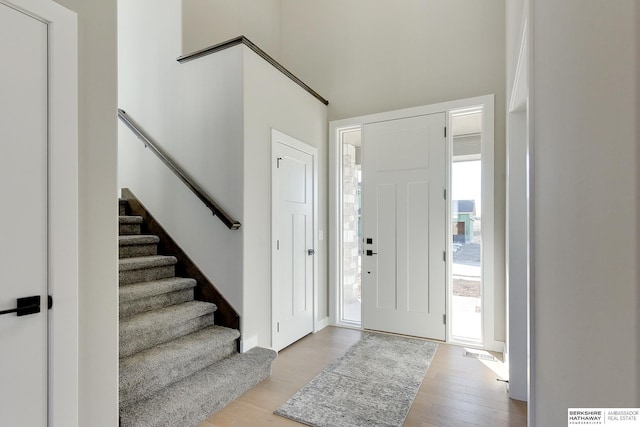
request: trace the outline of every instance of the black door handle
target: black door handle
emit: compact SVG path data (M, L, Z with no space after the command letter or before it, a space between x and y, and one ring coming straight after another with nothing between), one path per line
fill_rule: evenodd
M13 309L5 310L0 311L0 315L14 313L18 316L23 316L38 313L40 312L40 301L41 297L39 296L33 296L21 298L17 298L17 307Z
M377 252L373 252L372 250L366 250L366 255L368 256L377 255Z

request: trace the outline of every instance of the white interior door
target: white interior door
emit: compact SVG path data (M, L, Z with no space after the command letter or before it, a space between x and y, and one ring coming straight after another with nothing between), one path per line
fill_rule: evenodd
M45 426L47 422L47 163L47 53L48 45L46 24L10 7L0 3L0 55L4 58L0 71L0 190L3 200L0 218L0 312L15 308L18 298L36 296L42 300L41 312L22 316L10 312L0 316L0 424L10 426Z
M278 351L313 331L313 319L314 241L313 237L314 191L314 160L312 154L293 147L289 144L300 146L304 144L274 130L272 157L273 249L272 281L273 303L273 347Z
M446 245L445 202L444 198L446 157L444 129L445 115L440 113L368 124L363 125L362 149L363 153L363 219L364 251L362 272L363 328L441 340L445 340L446 284L444 253Z

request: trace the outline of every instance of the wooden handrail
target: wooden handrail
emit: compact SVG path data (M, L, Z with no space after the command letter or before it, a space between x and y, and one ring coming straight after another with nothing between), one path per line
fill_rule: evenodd
M195 52L178 57L177 61L181 63L185 63L204 56L241 44L245 45L301 87L325 105L329 105L329 101L324 98L274 59L245 36L240 36L221 43L199 50Z
M118 108L118 116L123 122L138 138L142 140L146 147L150 149L194 194L212 211L213 215L218 217L230 230L236 230L241 227L241 223L235 220L208 195L205 190L200 187L191 176L187 173L143 131L139 125L128 116L124 110Z

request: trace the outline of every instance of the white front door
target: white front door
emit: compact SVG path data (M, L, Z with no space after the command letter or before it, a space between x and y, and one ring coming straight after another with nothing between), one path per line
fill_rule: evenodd
M445 126L445 114L440 113L368 124L363 125L362 147L363 153L363 262L362 271L363 328L441 340L445 340L446 284L444 253L446 246L445 199L444 201L446 155L444 130Z
M314 241L313 237L314 191L314 160L312 154L291 146L304 144L274 130L273 137L272 163L273 243L272 283L273 301L273 348L278 351L313 331L313 297Z
M47 247L48 243L47 228L47 115L48 82L47 71L47 25L0 2L0 51L3 61L0 71L0 194L3 200L0 212L0 312L16 308L18 298L35 296L41 299L41 312L25 315L7 313L0 315L0 424L8 426L47 426Z

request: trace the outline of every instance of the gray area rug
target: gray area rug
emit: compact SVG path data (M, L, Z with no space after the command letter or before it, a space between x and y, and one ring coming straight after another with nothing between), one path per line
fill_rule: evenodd
M273 413L314 427L371 426L401 426L414 400L429 365L437 349L437 343L417 339L369 332L344 355L326 368Z

